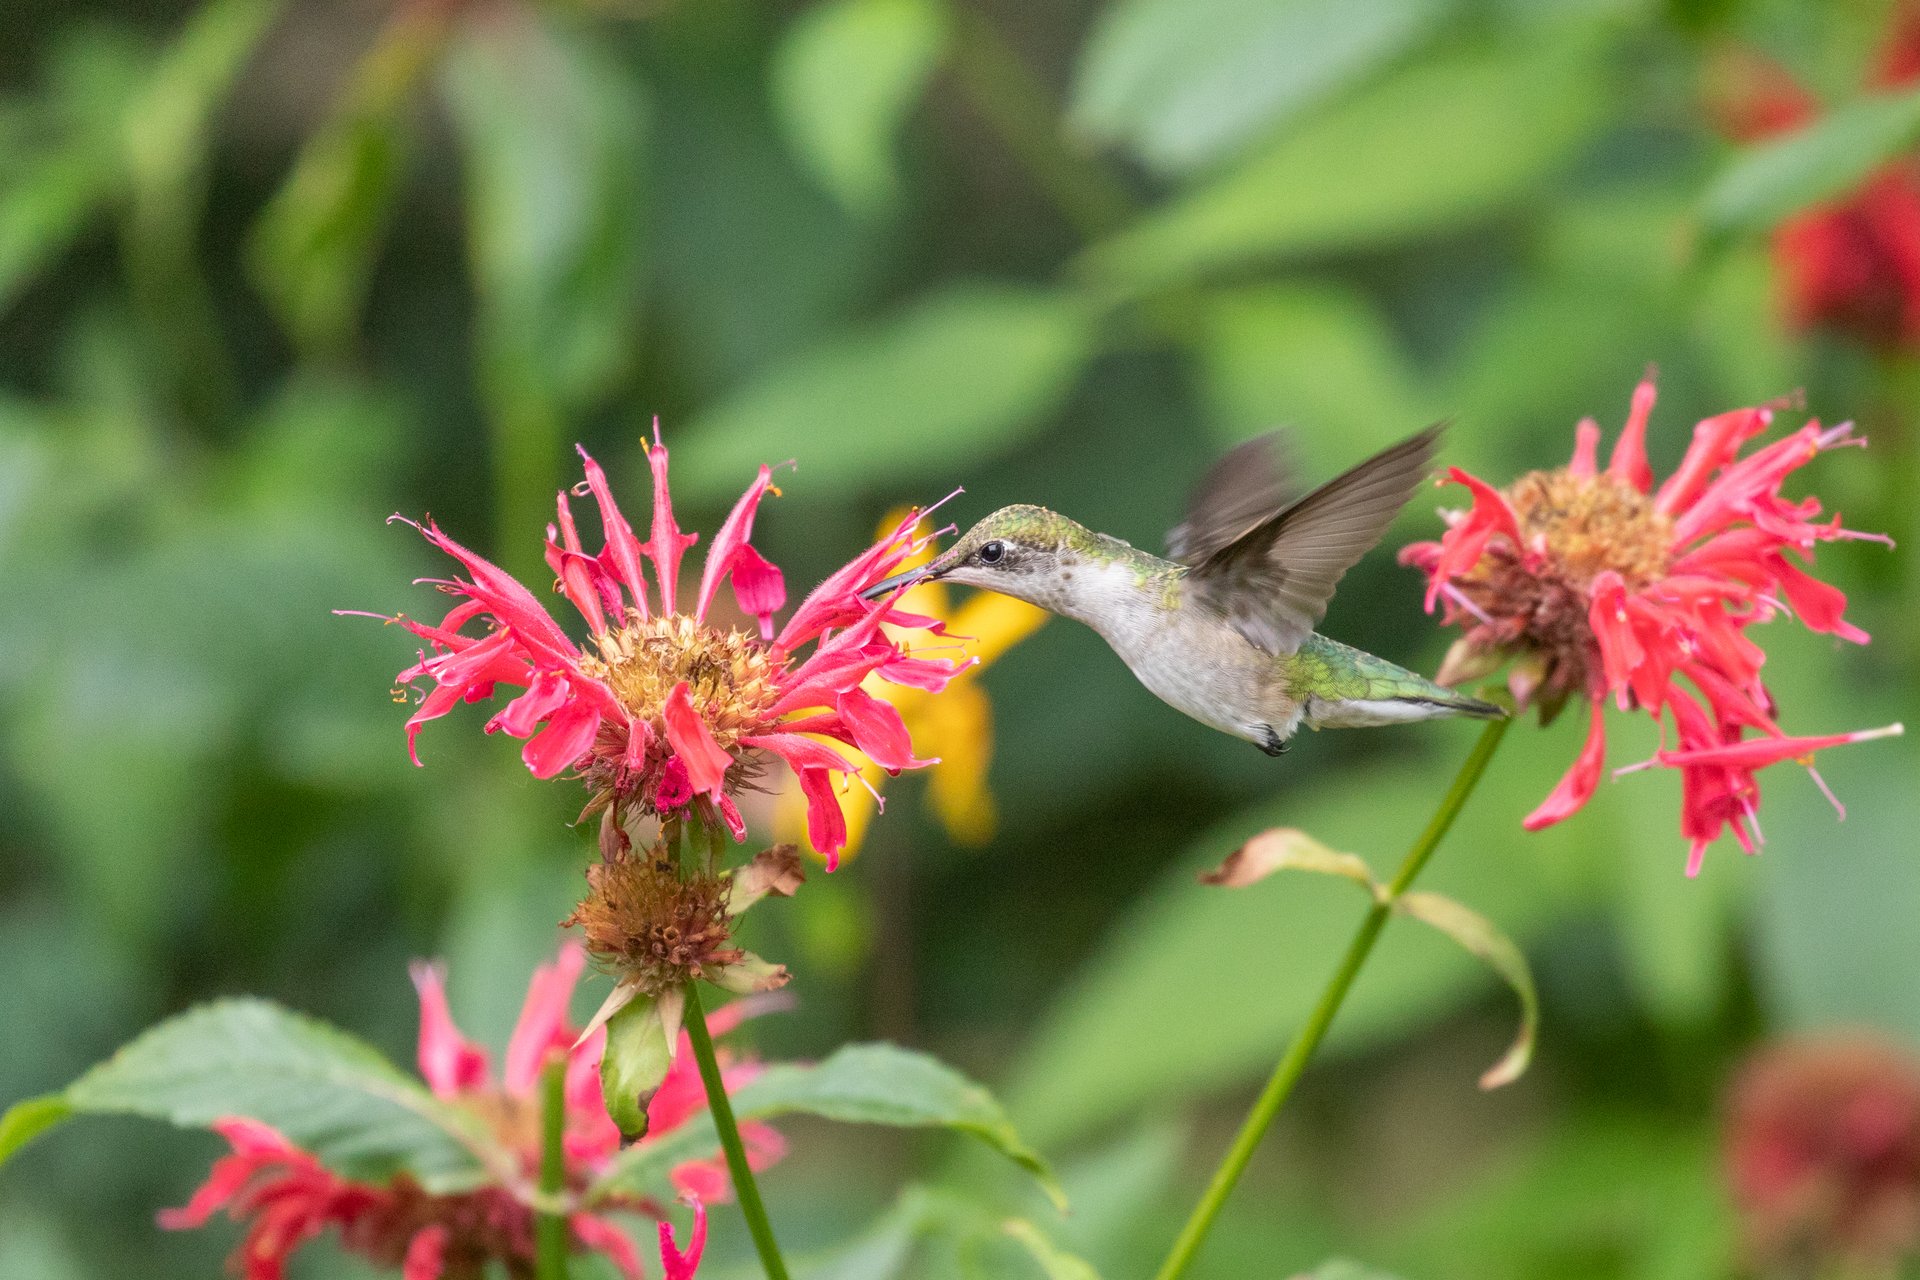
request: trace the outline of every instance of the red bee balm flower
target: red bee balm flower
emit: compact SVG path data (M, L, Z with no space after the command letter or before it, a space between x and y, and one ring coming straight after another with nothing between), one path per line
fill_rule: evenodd
M420 964L413 973L421 1004L418 1068L436 1095L474 1111L520 1157L525 1185L492 1185L454 1194L431 1194L404 1175L383 1186L346 1180L259 1121L230 1116L214 1126L232 1147L185 1207L161 1212L160 1225L171 1230L202 1226L220 1209L249 1225L231 1265L246 1280L280 1280L292 1253L330 1227L338 1231L344 1247L383 1266L402 1268L405 1280L476 1280L496 1261L513 1277L531 1277L535 1253L534 1212L522 1196L536 1181L540 1162L540 1075L549 1062L567 1054L565 1152L569 1187L577 1192L610 1166L622 1141L603 1105L596 1071L606 1035L601 1029L582 1039L566 1020L568 1001L585 962L581 948L568 944L553 965L537 969L507 1050L501 1083L492 1083L487 1052L466 1040L451 1020L439 970ZM603 1213L624 1210L658 1217L661 1255L668 1280L692 1280L706 1234L705 1202L723 1199L731 1187L718 1153L676 1166L671 1180L695 1211L688 1246L681 1252L659 1206L644 1198L620 1194L577 1206L569 1218L571 1248L605 1255L629 1280L643 1276L636 1247ZM649 1105L649 1143L683 1125L706 1105L689 1042L683 1036L667 1078ZM755 1168L772 1163L785 1151L780 1134L751 1122L740 1127ZM753 1078L757 1065L726 1063L722 1073L729 1092ZM733 1004L711 1020L716 1034L738 1023L741 1006Z
M1851 192L1790 217L1774 229L1773 252L1780 271L1787 318L1796 328L1825 327L1853 334L1871 346L1884 349L1920 349L1920 161L1909 155L1880 168ZM1738 141L1751 142L1792 133L1808 126L1820 113L1820 103L1783 68L1764 57L1740 51L1716 59L1709 105L1723 132ZM1871 89L1887 91L1910 87L1920 75L1920 4L1897 4L1869 82Z
M922 512L910 514L876 544L825 580L776 632L772 618L785 604L784 577L749 542L759 502L773 488L765 465L723 523L707 555L690 612L676 612L680 562L697 535L681 533L668 494L668 452L656 439L645 448L654 484L651 537L641 543L615 502L603 470L581 450L586 478L573 492L597 502L606 545L595 555L584 551L567 492L560 493L545 552L559 589L586 620L591 642L577 647L527 588L429 523L418 526L429 541L457 559L470 577L436 584L462 601L437 625L396 617L431 647L397 678L404 684L425 681L426 693L407 726L410 754L420 726L463 702L482 701L504 684L521 690L485 726L526 740L522 758L539 778L575 769L593 793L586 813L603 812L609 852L624 843L623 822L630 813L678 817L695 801L712 804L739 840L746 828L731 794L751 774L755 753L771 752L791 765L809 802L810 838L832 869L847 838L832 775L857 775L859 766L829 744L837 740L892 771L920 766L898 711L860 686L867 677L937 692L968 663L916 654L882 624L923 633L939 629L936 621L904 612L891 600L863 603L859 593L888 576L926 541L912 534ZM712 625L707 615L723 582L730 580L740 610L759 619L759 637ZM465 634L475 618L488 622L486 635ZM650 600L645 567L650 562L658 597Z
M1439 676L1446 683L1489 673L1508 657L1518 657L1507 682L1522 706L1538 699L1546 716L1576 693L1593 703L1588 739L1572 769L1524 825L1536 831L1580 810L1597 786L1605 751L1604 699L1646 710L1678 739L1642 765L1680 768L1684 786L1683 833L1691 843L1687 874L1697 875L1706 846L1725 829L1750 853L1759 842L1757 769L1836 745L1899 733L1901 726L1818 737L1788 737L1774 722L1775 706L1759 675L1766 654L1745 631L1790 609L1808 628L1863 644L1869 637L1843 618L1843 593L1805 573L1786 553L1808 563L1818 541L1875 537L1842 529L1837 516L1823 523L1818 500L1789 501L1779 491L1786 476L1827 448L1864 444L1847 425L1824 429L1816 421L1742 458L1740 448L1771 425L1771 409L1740 409L1701 421L1677 471L1655 489L1644 442L1656 391L1650 377L1637 386L1627 424L1604 471L1596 463L1600 429L1589 419L1577 425L1574 458L1564 469L1526 474L1502 491L1454 467L1444 482L1465 485L1474 497L1469 511L1446 513L1450 526L1440 541L1410 545L1400 558L1428 574L1427 608L1444 601L1446 622L1464 627Z

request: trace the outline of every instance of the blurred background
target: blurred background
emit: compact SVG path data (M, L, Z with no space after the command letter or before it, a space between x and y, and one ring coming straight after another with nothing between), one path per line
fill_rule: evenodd
M711 531L759 463L797 458L756 539L800 590L863 546L885 511L965 485L952 519L1035 501L1151 547L1218 450L1283 421L1316 477L1449 415L1448 459L1497 481L1567 460L1579 416L1617 430L1644 367L1661 373L1649 449L1664 474L1703 415L1803 391L1807 413L1860 422L1875 448L1826 456L1794 478L1855 527L1915 535L1917 379L1901 308L1920 288L1900 235L1863 214L1838 241L1854 293L1795 311L1789 250L1767 232L1791 204L1724 179L1756 129L1739 106L1796 91L1880 128L1820 180L1844 185L1916 141L1920 112L1886 66L1904 16L1880 0L1372 0L1080 0L1043 6L980 0L145 0L9 0L0 30L0 1103L58 1087L154 1020L214 994L253 991L339 1023L407 1061L416 1022L407 959L444 956L463 1025L498 1046L591 856L572 787L536 783L471 710L429 727L411 769L391 688L411 637L334 609L428 612L434 557L388 513L432 514L455 536L540 583L540 534L579 441L606 462L630 511L646 501L639 437L660 416L684 527ZM1512 997L1442 940L1393 929L1193 1275L1285 1277L1339 1253L1412 1280L1892 1275L1920 1234L1920 1008L1920 738L1832 751L1820 763L1850 812L1843 826L1801 770L1769 771L1764 857L1722 846L1686 881L1676 779L1641 773L1607 786L1576 820L1534 836L1518 825L1579 749L1580 718L1520 727L1427 877L1520 939L1542 984L1545 1032L1530 1076L1489 1096L1473 1083L1511 1035ZM1305 878L1226 893L1193 880L1249 834L1281 822L1391 867L1465 753L1474 729L1448 724L1307 737L1278 762L1183 718L1145 694L1091 632L1052 624L988 669L997 827L982 810L954 838L907 775L855 861L751 921L751 946L795 968L798 1008L749 1028L764 1057L818 1057L849 1038L888 1038L936 1052L990 1085L1064 1173L1079 1208L1055 1233L1112 1277L1148 1273L1363 909L1348 887ZM216 1275L232 1232L160 1233L152 1212L184 1201L220 1143L141 1122L92 1120L34 1146L0 1172L0 1276ZM1836 543L1820 559L1877 643L1862 650L1779 623L1758 632L1787 730L1825 733L1920 717L1920 589L1911 552ZM929 1139L793 1122L794 1152L763 1184L792 1253L832 1248L926 1185L1041 1215L1011 1174ZM1786 1174L1806 1225L1786 1247L1738 1211L1725 1167L1731 1093L1749 1056L1808 1034L1800 1054L1878 1064L1802 1107L1793 1069L1765 1085L1788 1116L1868 1115ZM1424 498L1342 587L1327 632L1428 671L1447 644L1391 548L1440 528ZM933 1238L899 1275L1021 1275L995 1256ZM1865 1249L1822 1207L1884 1207ZM732 1214L718 1214L714 1275L745 1258ZM1619 719L1614 763L1649 753L1651 728ZM322 1246L298 1276L369 1274Z

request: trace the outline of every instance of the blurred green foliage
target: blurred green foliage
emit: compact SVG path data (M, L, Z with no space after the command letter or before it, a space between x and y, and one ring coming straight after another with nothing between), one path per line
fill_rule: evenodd
M414 1024L405 960L443 954L462 1022L499 1044L587 856L563 787L537 786L469 714L430 727L411 770L388 685L413 648L398 632L330 609L421 610L433 562L388 512L422 513L536 581L540 529L583 441L631 496L645 491L637 437L660 415L691 528L709 529L757 463L798 460L760 535L799 588L843 559L887 508L967 486L950 511L963 522L1005 501L1039 501L1148 545L1218 448L1284 420L1322 475L1438 415L1455 418L1448 459L1498 478L1565 460L1578 416L1616 426L1643 365L1661 367L1653 461L1670 467L1699 416L1804 388L1809 412L1862 421L1876 448L1823 459L1809 481L1855 527L1919 535L1920 383L1908 362L1781 330L1762 229L1913 142L1911 96L1843 106L1795 141L1736 155L1700 110L1702 64L1717 48L1758 46L1844 104L1886 14L1881 1L1117 0L1104 4L544 0L8 6L0 155L0 1102L56 1088L157 1018L216 994L253 992L336 1022L404 1061ZM984 852L950 847L904 784L859 861L753 925L798 972L799 1010L753 1027L767 1056L821 1058L852 1037L930 1048L995 1086L1076 1198L1066 1221L985 1157L793 1121L794 1155L766 1178L776 1224L817 1276L1143 1274L1173 1232L1229 1122L1319 987L1362 907L1340 886L1285 878L1238 894L1198 887L1193 876L1262 826L1296 825L1383 868L1407 843L1468 742L1449 725L1314 738L1279 763L1180 718L1139 689L1091 634L1046 629L991 670L1003 835ZM1716 1162L1716 1104L1731 1063L1763 1036L1848 1021L1920 1041L1920 751L1911 737L1822 758L1852 814L1844 827L1790 767L1769 774L1764 859L1715 848L1699 882L1684 882L1672 779L1623 778L1569 825L1531 836L1517 825L1577 749L1579 726L1520 727L1429 877L1523 943L1539 978L1546 1022L1533 1075L1490 1097L1472 1086L1510 1031L1510 996L1443 939L1396 927L1194 1274L1284 1276L1342 1254L1413 1280L1646 1280L1731 1274L1734 1230ZM184 1201L217 1144L128 1121L37 1144L0 1173L0 1275L213 1274L228 1237L158 1233L152 1210ZM1911 553L1842 544L1822 556L1877 644L1862 652L1770 627L1770 673L1788 729L1820 733L1920 715L1920 582ZM1420 611L1417 580L1382 551L1348 577L1327 625L1340 638L1430 670L1445 642ZM713 1274L747 1254L720 1223ZM1423 501L1402 520L1406 540L1437 528ZM317 1250L304 1276L362 1274ZM1620 734L1619 761L1653 748L1639 725Z

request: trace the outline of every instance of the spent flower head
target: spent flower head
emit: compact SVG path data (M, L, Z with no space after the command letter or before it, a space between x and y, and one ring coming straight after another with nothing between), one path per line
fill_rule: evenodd
M1601 431L1590 418L1577 425L1573 458L1565 468L1527 473L1501 490L1455 467L1445 478L1473 494L1470 509L1445 513L1450 527L1439 541L1408 545L1400 559L1428 574L1427 609L1442 604L1446 623L1464 628L1439 676L1447 684L1484 675L1509 663L1508 685L1522 707L1538 703L1545 719L1573 696L1591 703L1589 734L1579 757L1552 794L1524 822L1530 830L1552 825L1582 808L1597 786L1605 755L1605 702L1646 712L1662 725L1663 745L1644 766L1676 767L1683 777L1682 832L1690 843L1688 875L1697 874L1707 844L1728 829L1749 853L1759 844L1757 769L1786 759L1805 762L1826 747L1900 732L1900 726L1815 737L1789 737L1776 723L1777 708L1760 675L1766 655L1747 630L1784 613L1811 629L1863 644L1869 637L1844 619L1845 595L1804 571L1820 541L1876 537L1847 530L1813 498L1790 500L1780 490L1788 475L1825 450L1863 443L1846 424L1829 428L1813 422L1742 457L1742 446L1771 427L1772 407L1738 409L1700 421L1678 470L1656 487L1644 446L1656 389L1650 376L1637 386L1625 427L1604 469L1597 462Z
M533 1195L541 1159L540 1077L551 1064L565 1060L565 1157L570 1251L601 1254L631 1280L644 1274L637 1248L608 1214L639 1214L659 1219L661 1255L668 1277L692 1277L705 1239L705 1204L727 1197L731 1185L719 1154L683 1162L670 1175L677 1192L694 1207L694 1221L687 1249L676 1248L663 1207L646 1197L617 1192L589 1195L587 1190L621 1150L623 1138L603 1105L595 1076L606 1035L601 1029L583 1037L568 1023L567 1006L585 961L580 947L568 944L554 963L536 969L497 1080L485 1049L467 1040L452 1021L439 969L423 964L413 970L422 1010L417 1065L435 1095L476 1115L518 1161L518 1176L495 1175L486 1185L455 1193L432 1193L404 1174L382 1184L344 1179L263 1122L229 1116L213 1126L232 1146L186 1205L160 1214L161 1225L172 1230L199 1227L221 1210L247 1226L231 1265L246 1280L279 1280L292 1254L327 1230L336 1232L343 1247L379 1265L402 1268L406 1280L477 1280L496 1264L516 1280L533 1275L535 1236ZM706 1105L691 1048L682 1040L664 1082L649 1102L650 1142L684 1124ZM778 1132L747 1123L741 1130L756 1168L778 1159L785 1149ZM730 1092L758 1072L753 1063L726 1061L722 1074ZM738 1023L740 1006L731 1006L712 1020L716 1032Z
M427 522L418 525L425 538L458 561L466 575L434 584L459 602L437 624L396 617L428 646L397 679L423 692L406 730L411 754L421 726L463 703L489 700L502 685L519 691L487 721L486 729L524 739L523 759L543 779L573 769L591 793L585 814L601 813L603 847L610 855L627 845L630 819L721 820L741 840L746 828L735 799L769 753L791 765L808 800L810 840L833 868L847 835L835 788L852 783L865 759L889 771L922 766L898 710L869 691L868 680L938 692L967 662L915 649L909 638L938 631L937 621L911 614L890 598L869 604L859 597L924 546L913 512L811 592L778 628L773 619L787 603L783 575L750 542L759 503L774 488L765 465L716 532L688 609L679 591L682 558L698 537L678 527L668 489L668 453L657 438L642 444L653 476L652 531L643 543L623 515L602 469L582 450L585 481L559 496L545 546L555 585L584 619L588 639L576 644L526 586ZM758 635L719 624L709 616L723 584L730 584L741 612L758 619ZM571 509L575 497L591 496L599 512L604 546L588 553Z

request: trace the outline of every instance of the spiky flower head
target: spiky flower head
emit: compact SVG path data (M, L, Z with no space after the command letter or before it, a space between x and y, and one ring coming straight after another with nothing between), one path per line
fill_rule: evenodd
M574 491L561 491L545 548L556 586L585 620L587 641L577 645L524 585L427 522L418 526L426 539L458 560L467 575L435 584L460 602L437 624L396 617L428 646L397 679L424 692L406 727L411 754L421 726L465 702L485 701L502 685L519 691L485 725L524 740L523 759L543 779L573 769L589 789L586 814L602 814L603 847L610 856L626 846L632 818L719 820L744 840L745 824L735 799L768 753L788 762L809 801L809 839L834 863L847 835L834 791L859 773L843 746L891 771L922 766L897 710L862 687L867 678L938 692L967 662L917 651L910 638L939 624L903 611L893 599L865 603L859 596L923 546L913 514L814 589L778 629L773 620L787 602L783 576L749 541L760 502L774 488L765 465L721 526L708 552L689 610L680 611L680 562L697 537L677 526L668 490L668 451L656 440L643 444L653 478L652 533L643 543L618 507L603 470L581 450L585 479ZM598 508L605 545L589 554L574 519L571 498L590 495ZM722 585L730 583L741 612L759 620L755 636L709 619Z
M661 1219L661 1256L667 1275L691 1280L705 1236L705 1204L729 1195L730 1183L718 1152L676 1165L671 1181L695 1211L688 1248L677 1248L660 1206L645 1198L617 1192L586 1193L621 1150L621 1135L603 1106L595 1074L607 1035L598 1030L584 1037L567 1024L567 1006L585 961L579 946L567 945L553 964L536 969L497 1081L485 1049L466 1040L452 1020L440 970L421 964L413 972L422 1010L417 1063L434 1094L480 1119L516 1158L518 1169L493 1170L487 1184L455 1194L430 1193L405 1174L382 1184L343 1178L264 1123L233 1116L214 1125L232 1146L186 1205L159 1215L168 1229L198 1228L222 1210L247 1226L231 1265L244 1280L280 1280L293 1253L331 1229L345 1248L381 1266L401 1268L406 1280L478 1280L496 1266L514 1280L527 1280L535 1271L534 1194L541 1158L540 1077L549 1065L565 1058L565 1156L570 1250L605 1256L629 1280L640 1280L643 1270L636 1246L608 1214L638 1214ZM681 1042L665 1080L649 1103L649 1142L685 1124L706 1105L690 1046ZM770 1164L785 1151L781 1137L761 1124L741 1126L756 1166ZM746 1083L759 1068L729 1060L723 1073L729 1091ZM732 1005L712 1021L716 1033L737 1023L741 1009Z
M1598 465L1599 427L1589 419L1578 424L1573 458L1565 468L1525 474L1503 490L1454 467L1443 482L1466 486L1473 498L1470 509L1445 513L1450 527L1440 540L1407 546L1400 558L1428 574L1427 609L1443 605L1445 623L1464 628L1439 675L1444 683L1479 677L1509 663L1508 683L1521 707L1537 702L1545 719L1576 695L1592 704L1587 744L1554 792L1524 822L1530 830L1552 825L1582 808L1597 785L1605 755L1604 702L1649 713L1671 737L1645 766L1677 767L1683 779L1682 831L1690 844L1688 875L1697 874L1707 844L1728 829L1749 853L1759 844L1757 769L1784 760L1802 760L1827 747L1901 731L1899 727L1815 737L1790 737L1777 725L1775 704L1760 676L1765 654L1747 630L1789 611L1810 629L1862 644L1869 637L1844 619L1845 595L1802 570L1819 542L1864 537L1822 517L1817 499L1789 500L1780 491L1787 476L1825 450L1864 443L1845 425L1827 428L1815 421L1741 458L1743 444L1770 428L1774 407L1738 409L1701 421L1679 469L1656 488L1644 445L1656 391L1651 376L1636 387L1627 423L1604 470Z

